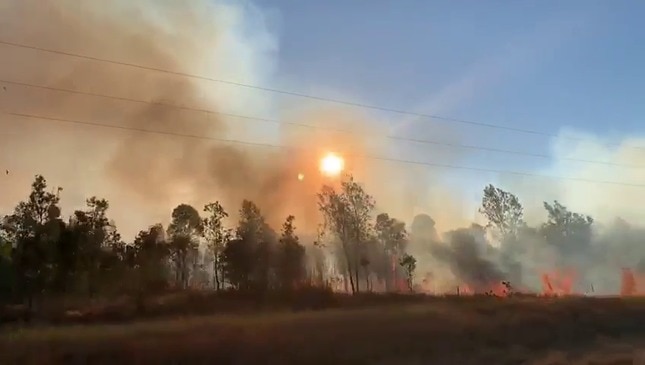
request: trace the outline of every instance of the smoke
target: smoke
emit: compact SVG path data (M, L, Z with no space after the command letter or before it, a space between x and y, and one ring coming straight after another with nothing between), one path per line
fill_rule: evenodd
M301 99L274 100L274 93L123 65L132 64L254 85L276 84L274 72L278 48L277 36L270 26L272 17L249 3L199 0L186 3L152 0L102 2L69 0L50 2L10 0L2 3L0 39L14 43L91 56L93 60L5 45L0 46L3 57L0 79L4 80L0 106L4 112L42 116L50 120L3 114L0 118L0 165L11 173L4 177L0 209L5 213L26 196L34 175L43 174L52 186L63 186L63 208L68 212L82 207L86 198L96 194L111 201L110 214L126 237L155 222L167 223L172 207L184 202L198 207L218 199L231 214L236 212L242 199L251 199L259 205L271 224L278 224L289 214L296 215L299 229L314 232L319 219L314 195L326 180L317 172L319 158L331 150L345 156L347 169L366 184L379 203L379 209L410 220L415 206L427 207L432 197L447 195L419 191L416 199L402 199L404 188L383 177L399 176L399 181L432 181L429 177L409 179L410 169L370 158L386 155L385 122L353 110L303 103ZM31 87L26 84L111 96L117 99ZM231 115L283 120L285 125L236 117ZM222 143L222 139L244 140L248 144ZM328 130L299 127L295 124L307 124ZM87 123L105 124L116 128L102 128ZM113 60L123 64L106 63L95 59ZM352 134L329 129L350 130ZM281 113L273 109L279 104Z
M578 293L617 294L621 285L621 269L628 268L641 272L645 267L645 253L642 249L644 236L642 202L645 201L645 171L642 166L645 150L638 146L645 146L645 140L631 137L619 142L583 134L564 131L553 143L554 164L535 174L570 177L574 179L560 179L503 177L498 186L517 195L525 209L528 227L519 231L516 239L501 241L495 235L482 233L476 226L454 230L445 234L443 240L438 239L434 222L429 216L419 215L410 229L414 240L411 249L433 264L425 268L436 277L452 278L452 284L465 284L477 291L484 290L503 280L508 280L518 289L541 292L543 275L555 275L573 281L573 290ZM583 225L569 226L573 231L562 233L556 227L555 238L549 236L549 229L542 226L548 222L544 201L553 205L554 201L560 202L569 212L591 217L595 220L588 229ZM575 159L600 161L604 163L570 162ZM604 181L618 184L598 183Z
M486 251L489 247L484 238L484 232L482 227L474 226L468 229L463 228L446 233L446 239L447 245L441 244L435 244L431 246L431 250L434 256L438 259L448 262L451 270L460 281L468 286L473 290L480 292L484 291L499 283L505 279L505 274L498 269L495 263L485 258Z
M54 118L58 121L1 115L0 164L12 173L2 179L4 191L0 206L5 212L26 195L29 184L35 174L43 174L51 184L64 186L63 203L67 209L81 207L85 198L95 194L106 198L112 203L111 213L120 229L128 235L154 222L166 222L172 208L179 203L191 203L198 208L209 201L220 200L230 212L235 212L243 198L255 201L273 224L292 213L302 219L299 227L314 226L316 205L313 197L321 182L315 173L319 153L330 148L340 148L349 153L360 152L364 144L355 136L331 143L330 135L309 130L307 135L284 133L274 124L233 117L229 114L268 118L273 114L271 94L200 79L2 45L3 65L0 76L4 80L138 100L144 103L33 88L13 83L3 84L2 111ZM3 3L1 39L8 41L104 59L255 85L271 84L277 49L277 40L266 24L270 19L250 4L243 2L192 1L188 3L150 0L105 2L68 0L49 2L15 0ZM292 114L288 119L321 125L342 115L342 124L356 127L363 123L362 117L348 112L313 109ZM59 121L71 120L102 124L138 130L110 129ZM250 145L228 144L212 139L242 139ZM306 174L303 183L296 178L301 173ZM303 146L314 152L300 152Z
M593 182L567 179L526 179L521 182L514 180L504 180L505 188L517 194L527 209L527 220L535 227L546 220L546 213L539 200L550 202L557 199L571 211L594 217L590 238L576 237L564 242L568 246L566 250L558 250L545 244L542 237L530 236L525 244L532 250L514 258L525 268L526 276L539 270L536 263L542 261L542 270L555 267L558 260L562 261L560 268L565 265L576 272L575 289L580 292L588 292L592 289L597 294L616 294L620 286L620 269L625 268L637 269L645 257L645 253L639 248L642 244L644 215L641 204L645 199L645 165L641 164L645 156L645 139L632 136L622 138L613 136L600 137L587 133L563 130L558 138L554 139L552 146L553 165L539 172L546 175L571 177ZM600 161L605 163L572 162L571 159ZM597 183L602 182L614 182L618 184ZM538 281L534 277L533 285Z

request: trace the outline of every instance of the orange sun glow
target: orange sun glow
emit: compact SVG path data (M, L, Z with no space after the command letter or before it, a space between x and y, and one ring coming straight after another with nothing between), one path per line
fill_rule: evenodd
M336 176L340 174L344 168L344 162L343 158L333 153L329 153L323 157L320 162L320 171L324 174L330 176Z

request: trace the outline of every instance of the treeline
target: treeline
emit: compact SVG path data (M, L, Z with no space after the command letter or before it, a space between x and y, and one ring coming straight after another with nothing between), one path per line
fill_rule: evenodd
M288 216L278 231L267 223L260 208L253 201L244 200L239 209L239 219L235 227L226 227L229 214L219 202L208 203L201 212L191 205L181 204L171 212L171 220L167 227L157 224L139 232L131 242L125 241L108 215L109 202L95 197L88 198L86 209L75 211L68 219L61 216L60 201L61 188L49 189L44 176L36 176L28 198L17 205L13 213L4 217L0 233L0 292L4 302L25 304L29 308L49 298L68 296L94 297L127 294L139 297L173 288L179 289L194 288L253 292L290 291L306 286L345 288L353 293L376 290L387 291L411 290L416 260L405 252L408 238L404 223L383 214L373 217L374 201L352 177L343 181L339 188L323 187L317 197L323 223L318 239L304 245L297 234L296 217Z
M617 288L619 267L645 267L641 239L645 231L621 221L595 232L592 217L570 211L557 201L544 204L547 221L537 226L529 226L524 219L524 209L516 195L490 185L484 188L480 211L487 222L486 226L473 225L439 235L430 216L422 214L415 217L409 233L404 223L384 213L375 214L375 200L350 175L335 187L323 186L317 196L321 224L317 236L302 243L297 231L297 218L286 216L280 228L271 227L256 204L245 199L236 213L237 223L231 227L229 213L217 200L199 209L183 203L170 212L170 222L167 227L157 224L140 231L132 241L125 241L108 215L109 202L95 197L88 198L86 209L76 211L69 217L62 217L59 205L62 188L50 189L42 176L37 176L28 197L17 205L12 214L4 216L0 230L0 302L23 304L29 308L50 298L65 297L89 298L128 295L138 298L172 289L196 288L212 291L234 291L254 294L290 293L309 288L357 293L366 292L410 292L421 289L439 293L453 291L460 284L474 292L485 293L501 286L540 291L545 275L554 270L560 274L573 272L579 288L593 287L608 293ZM435 284L423 288L426 278L439 277L446 288ZM423 266L423 280L415 280L418 259Z

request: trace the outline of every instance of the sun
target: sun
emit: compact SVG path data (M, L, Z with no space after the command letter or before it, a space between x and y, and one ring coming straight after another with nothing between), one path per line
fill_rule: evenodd
M324 174L330 176L337 176L343 171L344 167L344 162L343 158L334 153L329 153L323 157L320 162L320 171Z

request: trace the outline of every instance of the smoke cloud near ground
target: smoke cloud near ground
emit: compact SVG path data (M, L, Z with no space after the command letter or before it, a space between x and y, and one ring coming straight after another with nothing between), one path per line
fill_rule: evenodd
M463 284L474 290L490 289L495 282L510 281L519 290L540 291L545 287L545 278L554 283L560 280L571 282L571 290L578 293L597 294L617 294L621 286L621 270L627 268L637 272L645 270L645 253L643 249L645 230L642 224L645 214L641 208L645 198L645 170L641 167L645 156L644 141L634 138L627 138L619 143L577 133L567 132L555 139L552 145L555 163L552 167L534 173L543 175L572 177L579 180L530 177L503 176L496 185L517 195L525 209L525 217L530 229L521 231L516 242L506 245L492 234L483 234L477 225L448 232L441 240L433 228L434 222L429 216L418 216L412 227L413 249L417 252L425 250L430 253L426 261L432 263L426 267L434 278L441 277L438 285L445 290L454 290L454 285ZM547 213L542 202L552 203L557 200L570 211L595 218L588 235L572 235L555 244L548 240L540 229L547 220ZM571 159L601 161L606 164L575 162ZM619 182L619 184L598 183L604 182Z
M255 201L274 225L294 213L298 228L313 233L318 221L315 194L326 179L318 173L318 160L328 150L346 157L347 167L376 199L378 210L407 221L415 230L413 216L426 212L424 240L411 243L410 250L418 259L418 279L431 275L439 291L461 282L476 288L486 286L488 282L509 279L531 288L540 287L540 273L553 269L559 253L535 233L522 236L523 250L509 252L471 223L476 217L469 200L442 179L444 172L420 166L398 164L376 159L403 147L386 138L386 122L363 111L295 99L283 100L271 93L205 80L0 44L0 80L0 108L5 112L43 116L50 120L3 114L0 118L0 168L11 172L1 178L0 212L7 213L26 195L35 174L43 174L53 186L62 186L65 214L83 206L85 198L95 195L110 200L110 212L126 239L155 222L167 223L172 208L183 202L200 207L209 201L220 200L230 213L237 210L243 198ZM133 1L69 0L10 0L0 3L0 40L128 63L254 85L274 85L279 46L277 36L271 28L271 16L246 2L137 0ZM572 210L595 217L593 242L572 249L565 263L594 285L597 292L616 290L620 267L644 266L645 258L641 245L645 188L501 176L498 185L518 195L525 207L528 224L535 227L546 220L542 202L558 200ZM618 166L564 162L562 158L606 161L613 164L640 165L645 159L644 140L629 138L614 146L592 136L566 132L552 144L555 164L541 173L593 180L609 180L645 184L645 168L627 169ZM420 146L405 146L408 152L425 157L418 160L449 164L463 157L459 152L443 152ZM24 83L112 96L117 99L29 87ZM282 120L288 125L236 117L230 114ZM452 133L447 127L436 127L431 134L437 138ZM250 144L223 143L214 139L244 140ZM116 127L105 128L69 121L99 123ZM294 126L307 123L327 130ZM329 129L353 130L350 134Z

